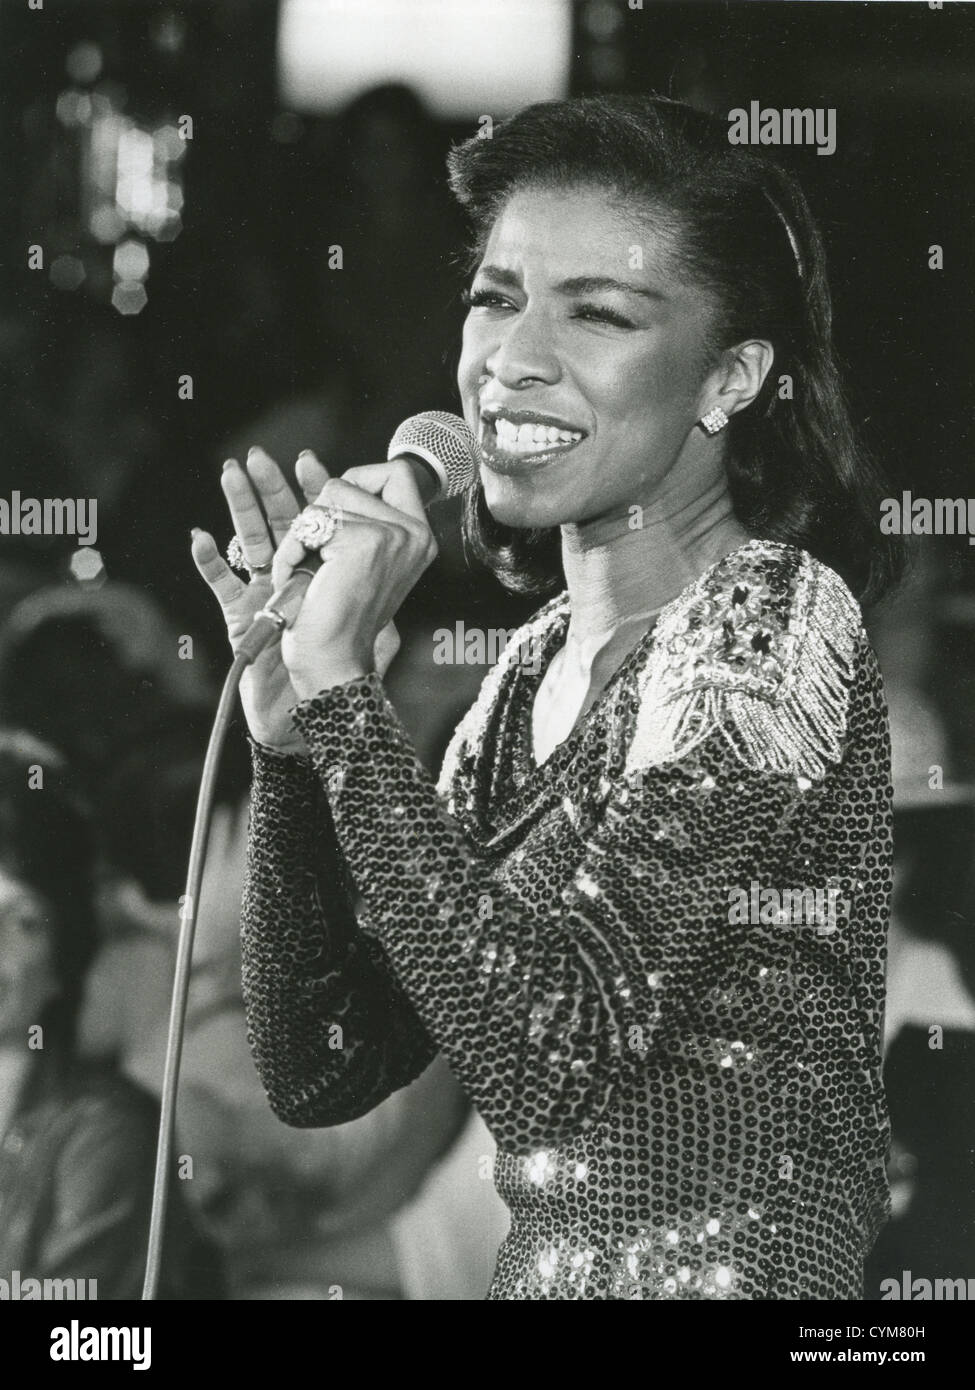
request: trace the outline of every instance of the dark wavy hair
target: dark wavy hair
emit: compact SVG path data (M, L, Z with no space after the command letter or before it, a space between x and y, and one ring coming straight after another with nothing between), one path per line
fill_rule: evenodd
M0 729L0 868L41 896L51 907L49 934L53 967L59 986L59 996L50 1002L38 1021L69 1050L73 1046L76 1020L87 970L98 945L94 901L97 848L89 805L77 789L61 753L51 745L22 730ZM41 768L43 785L30 786L32 769Z
M717 307L707 348L709 364L734 343L757 336L772 341L776 358L758 397L727 426L725 462L734 512L751 534L803 547L836 570L865 603L879 598L902 570L900 547L879 531L879 502L886 493L879 467L854 435L832 339L832 313L823 242L797 179L762 151L729 144L723 120L664 97L608 95L533 104L495 128L492 139L474 137L452 148L448 158L451 189L472 220L471 267L477 267L490 228L513 191L529 186L596 187L641 208L674 234L677 273L712 293ZM464 545L514 592L544 594L563 588L560 528L520 529L498 524L488 511L479 479L475 478L464 497ZM794 399L781 401L776 387L781 374L792 376Z

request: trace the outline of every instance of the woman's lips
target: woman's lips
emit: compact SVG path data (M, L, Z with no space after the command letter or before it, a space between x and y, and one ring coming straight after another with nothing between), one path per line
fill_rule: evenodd
M527 415L519 412L517 417L499 416L481 416L479 430L479 444L485 460L494 471L508 475L528 472L573 450L587 437L586 432L543 418Z

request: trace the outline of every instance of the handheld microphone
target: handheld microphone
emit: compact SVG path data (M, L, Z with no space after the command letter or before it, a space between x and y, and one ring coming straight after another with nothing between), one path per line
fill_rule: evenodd
M424 506L456 495L464 490L477 468L477 443L471 430L460 417L447 412L431 411L410 417L398 427L390 443L387 456L388 461L403 459L409 463ZM308 551L304 562L258 613L237 649L237 654L252 662L260 652L294 623L306 591L322 561L319 552Z

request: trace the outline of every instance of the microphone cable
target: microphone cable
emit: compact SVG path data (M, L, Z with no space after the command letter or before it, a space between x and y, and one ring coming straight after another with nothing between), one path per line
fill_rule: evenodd
M180 909L180 926L168 1031L146 1263L142 1300L151 1301L157 1297L160 1278L169 1188L169 1171L174 1144L177 1091L199 899L214 805L219 762L233 715L240 679L253 658L249 650L236 653L224 682L207 748L197 801L187 873L186 886Z

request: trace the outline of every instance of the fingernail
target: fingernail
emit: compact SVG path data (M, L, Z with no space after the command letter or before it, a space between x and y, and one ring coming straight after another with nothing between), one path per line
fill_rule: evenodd
M193 527L190 532L192 538L196 539L194 538L201 533L201 528L197 527Z
M230 458L225 460L222 466L224 472L237 466L237 460Z
M312 449L303 449L298 456L299 458L306 457L306 456L315 459L318 457Z

